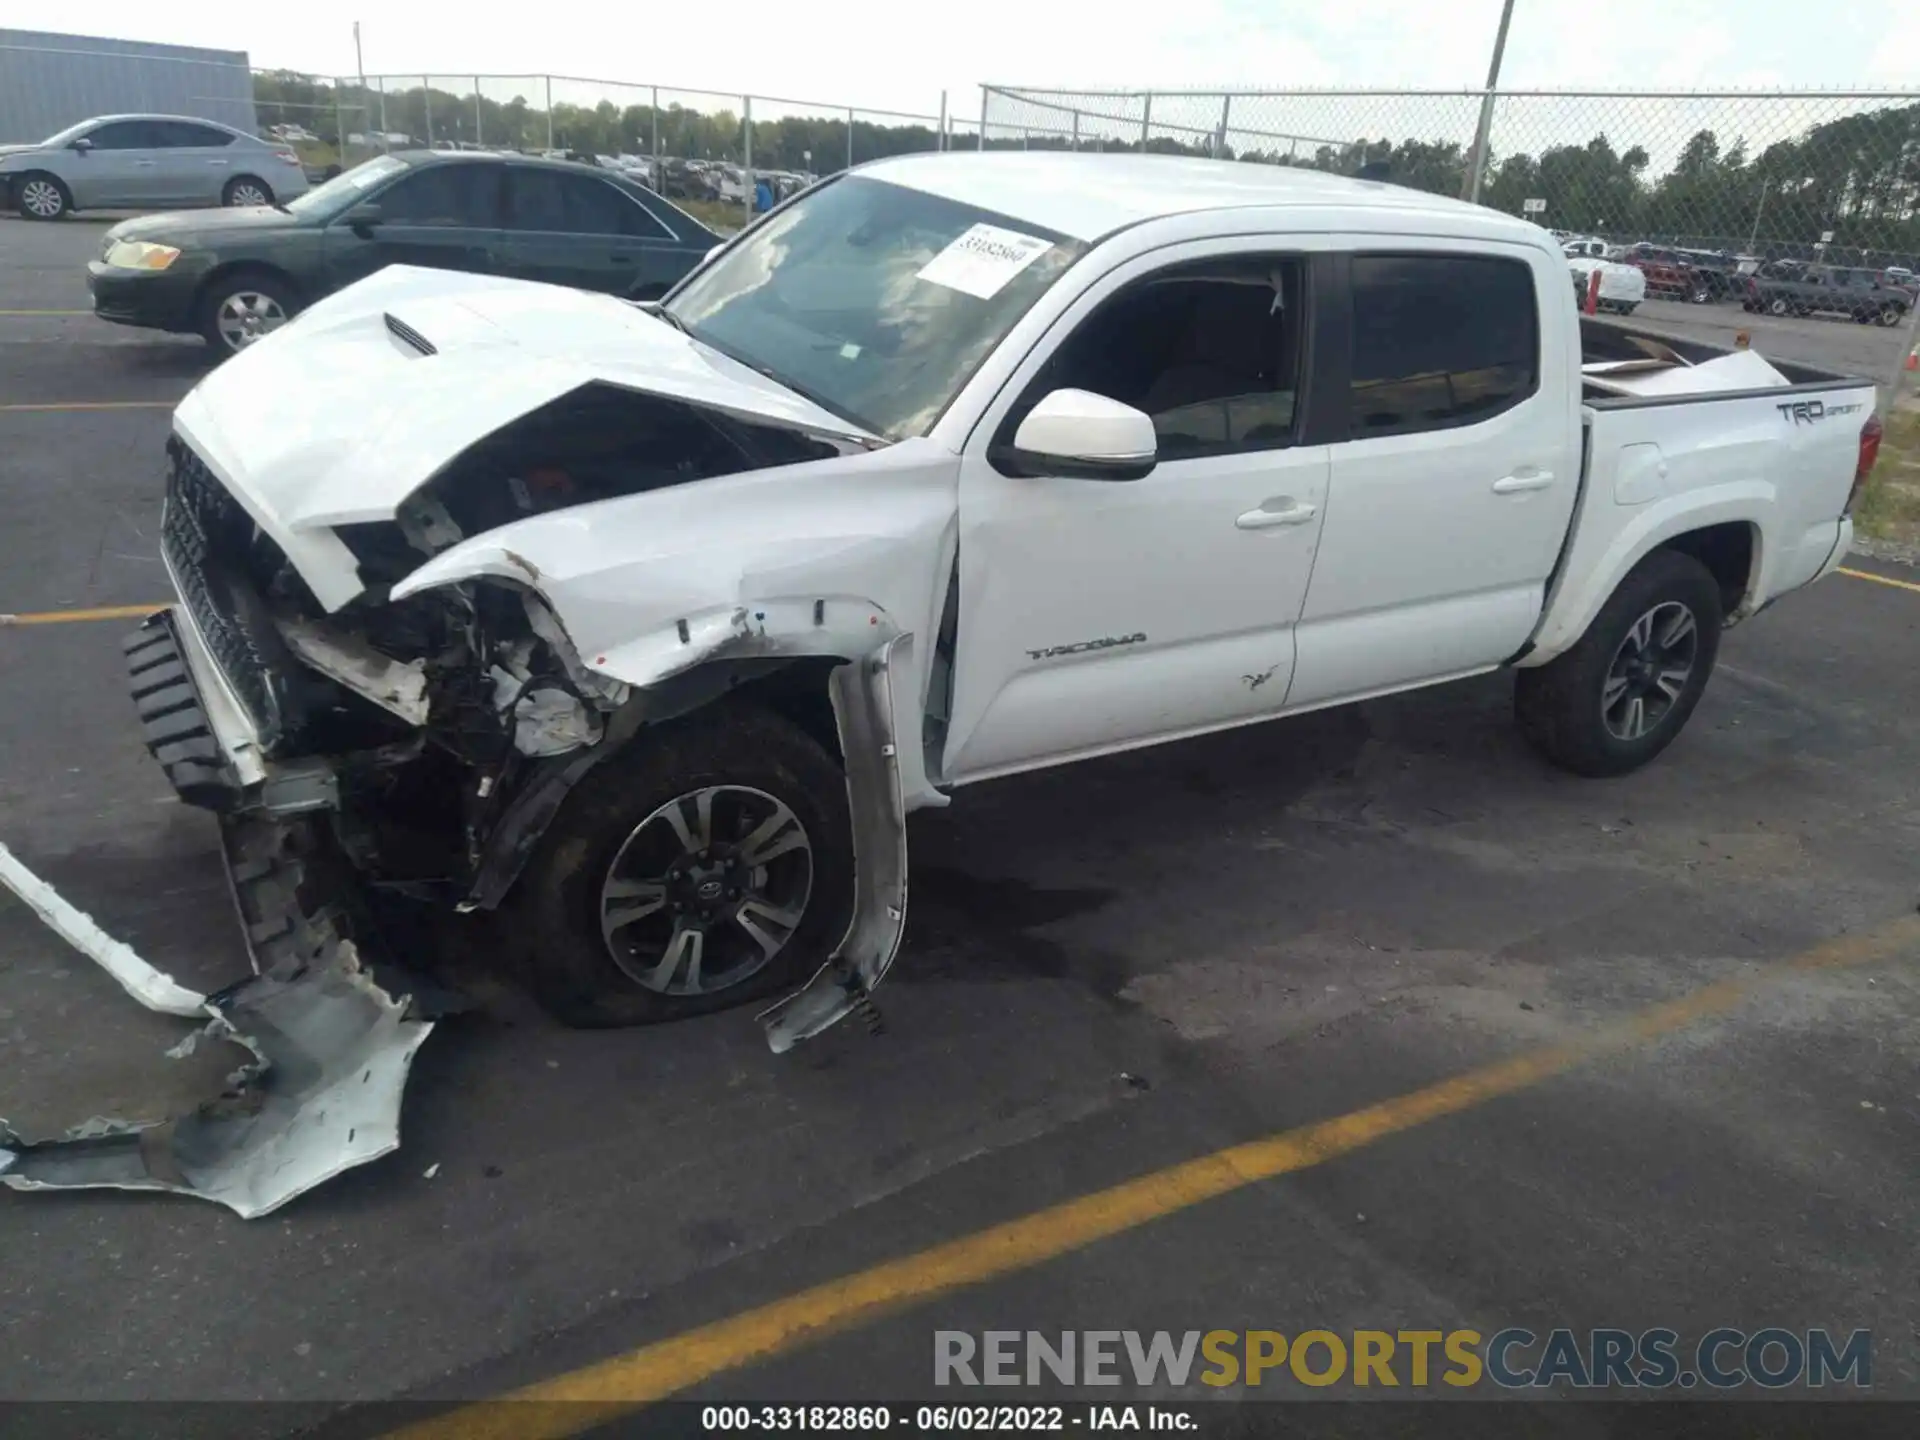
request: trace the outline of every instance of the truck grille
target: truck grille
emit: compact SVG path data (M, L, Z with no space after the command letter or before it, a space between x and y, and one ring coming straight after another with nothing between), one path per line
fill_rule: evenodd
M284 675L277 663L282 644L253 580L263 566L269 576L286 563L283 555L195 453L175 436L168 443L168 469L162 527L162 548L190 620L259 733L263 751L272 755L285 732L288 709Z

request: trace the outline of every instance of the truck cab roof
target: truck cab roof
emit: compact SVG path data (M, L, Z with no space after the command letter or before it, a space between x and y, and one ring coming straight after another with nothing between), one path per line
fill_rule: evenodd
M1558 243L1532 223L1480 206L1379 181L1367 181L1302 167L1157 155L1009 152L949 152L891 158L859 167L860 174L1018 218L1073 238L1094 242L1130 226L1164 218L1227 210L1285 207L1342 208L1433 217L1447 234L1520 241L1558 252Z

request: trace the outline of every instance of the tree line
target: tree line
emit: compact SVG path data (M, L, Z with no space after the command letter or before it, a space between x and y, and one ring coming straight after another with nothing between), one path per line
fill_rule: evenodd
M1907 257L1920 256L1920 104L1841 117L1752 153L1745 141L1702 129L1686 142L1671 169L1653 176L1648 149L1600 134L1585 142L1488 157L1481 202L1518 215L1527 199L1546 201L1543 222L1567 230L1757 251L1766 255L1807 254L1823 232L1833 232L1832 251ZM522 93L504 101L420 85L377 92L282 70L255 75L256 106L263 126L293 120L338 146L339 132L389 131L411 137L526 149L560 148L594 154L650 154L657 143L661 155L744 163L744 117L730 109L555 102L551 112ZM1082 149L1222 156L1353 175L1366 164L1384 162L1393 182L1438 194L1462 194L1469 160L1463 143L1368 139L1296 153L1157 136L1145 142L1082 139ZM842 115L755 119L752 129L752 162L761 168L832 173L853 162L936 150L940 138L931 124L864 121ZM988 149L1068 149L1069 135L989 133ZM955 148L975 148L972 134L950 138Z

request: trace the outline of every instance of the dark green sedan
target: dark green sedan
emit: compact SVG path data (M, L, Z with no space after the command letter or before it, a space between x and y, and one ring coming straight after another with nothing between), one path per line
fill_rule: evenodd
M117 224L106 233L101 256L88 266L94 313L115 323L203 335L214 347L231 353L283 324L303 306L394 263L459 270L561 284L643 300L658 297L690 270L723 238L651 192L591 166L519 156L460 152L408 152L377 157L282 205L152 215Z

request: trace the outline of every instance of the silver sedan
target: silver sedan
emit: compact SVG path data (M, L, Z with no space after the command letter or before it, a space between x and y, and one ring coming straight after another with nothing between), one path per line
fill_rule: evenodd
M304 192L309 184L298 155L289 147L204 119L158 115L119 115L85 120L36 145L0 147L0 188L26 219L54 220L73 210L120 208L148 210L210 205L273 205Z

